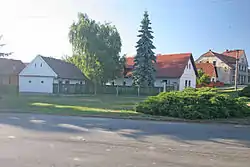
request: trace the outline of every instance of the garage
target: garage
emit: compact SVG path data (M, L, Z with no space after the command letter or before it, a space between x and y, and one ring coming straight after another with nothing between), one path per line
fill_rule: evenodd
M53 93L53 78L51 77L34 77L20 76L19 79L19 92L25 92L44 93Z

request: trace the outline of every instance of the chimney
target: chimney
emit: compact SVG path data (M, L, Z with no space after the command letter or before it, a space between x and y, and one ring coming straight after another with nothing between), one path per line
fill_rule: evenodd
M208 50L211 51L211 49Z

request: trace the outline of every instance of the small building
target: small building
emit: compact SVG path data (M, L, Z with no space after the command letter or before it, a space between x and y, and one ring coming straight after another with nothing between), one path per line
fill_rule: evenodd
M40 93L53 93L53 85L56 84L84 84L86 80L86 78L82 72L74 65L65 61L49 57L45 57L43 56L39 55L21 71L19 75L19 92Z
M22 61L18 60L8 59L4 58L0 58L0 85L13 85L17 86L18 84L18 76L21 71L25 68L25 64Z
M156 87L164 87L165 84L171 86L176 86L178 90L182 90L186 87L191 87L195 88L196 86L196 80L197 72L193 57L191 53L182 53L178 54L158 54L156 57L156 79L154 85ZM124 72L124 76L125 77L116 79L114 82L115 85L121 85L132 86L133 81L132 77L133 73L132 72L134 68L134 57L127 57L126 59L126 63Z
M210 63L196 63L196 66L197 70L202 70L206 75L210 77L210 81L212 82L216 82L219 81L218 76L217 70L216 66Z

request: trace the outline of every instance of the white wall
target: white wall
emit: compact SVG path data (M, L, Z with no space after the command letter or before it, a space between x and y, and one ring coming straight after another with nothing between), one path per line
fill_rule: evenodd
M86 82L81 80L69 80L70 82L70 84L78 84L76 83L80 84L81 81L82 81L82 84L86 84L84 83ZM61 80L64 85L67 80L68 82L68 79L60 79L60 82ZM58 84L58 79L54 79L54 82L52 83Z
M126 86L132 86L133 82L132 78L119 78L114 80L115 85L123 86L123 85L124 80L126 82ZM112 83L111 81L110 84Z
M179 85L179 78L156 78L154 85L156 87L163 87L164 85L165 84L161 81L166 80L167 80L167 85L177 85L175 84Z
M24 92L41 93L53 93L53 77L33 77L19 76L19 92Z
M190 87L196 88L196 76L194 68L191 62L191 60L189 60L188 63L188 65L186 66L184 71L180 79L179 90L181 90L185 89L185 80L189 81L187 82L191 81L191 83ZM190 66L192 68L189 68L189 64Z
M57 77L57 75L43 59L39 56L38 55L35 59L22 70L19 75L22 76L42 76L53 77Z

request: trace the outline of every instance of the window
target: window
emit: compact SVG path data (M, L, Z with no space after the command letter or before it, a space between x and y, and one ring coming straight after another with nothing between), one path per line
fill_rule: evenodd
M81 80L80 82L81 86L83 83Z
M31 83L30 79L29 82L30 83Z
M214 66L216 66L216 60L214 60L213 63Z
M126 86L126 81L123 81L123 86Z
M191 86L191 80L189 80L188 85L190 88Z
M212 82L215 82L215 78L212 78Z
M188 80L185 80L185 89L187 86Z
M189 69L191 69L191 64L189 64Z
M66 79L65 84L70 84L70 82L71 81L67 80Z
M42 63L41 62L40 67L42 67Z
M45 81L41 81L42 85L44 82Z
M35 62L35 66L36 68L36 64Z

